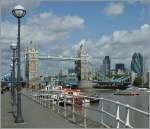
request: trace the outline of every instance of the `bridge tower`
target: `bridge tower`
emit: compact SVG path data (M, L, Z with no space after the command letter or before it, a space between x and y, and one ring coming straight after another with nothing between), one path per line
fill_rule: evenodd
M89 68L88 63L89 65L88 60L88 55L87 51L85 47L85 42L86 42L85 40L81 40L81 44L79 50L77 54L78 58L80 58L80 60L75 61L75 68L77 75L77 77L80 82L80 88L87 88L88 86L88 88L92 85L88 85L90 84L88 80L89 80Z
M32 46L32 41L30 41L30 43L26 50L25 51L26 64L25 68L26 66L25 70L25 74L27 81L27 88L38 89L39 87L37 86L39 86L38 71L38 51L34 48Z

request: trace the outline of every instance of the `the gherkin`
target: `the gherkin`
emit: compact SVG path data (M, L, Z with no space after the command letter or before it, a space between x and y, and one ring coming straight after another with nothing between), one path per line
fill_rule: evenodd
M131 71L135 72L135 74L136 72L138 76L142 76L143 74L143 56L139 53L134 53L132 57L131 66Z

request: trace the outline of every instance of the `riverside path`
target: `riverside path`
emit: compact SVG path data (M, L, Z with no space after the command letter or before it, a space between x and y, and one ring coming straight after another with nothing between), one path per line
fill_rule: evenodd
M1 95L1 128L78 128L78 126L72 123L71 123L57 114L53 112L51 112L46 108L44 108L40 105L36 103L27 97L23 95L22 96L22 107L23 117L25 122L21 124L18 124L14 123L14 118L11 112L12 110L10 99L10 92L7 92Z

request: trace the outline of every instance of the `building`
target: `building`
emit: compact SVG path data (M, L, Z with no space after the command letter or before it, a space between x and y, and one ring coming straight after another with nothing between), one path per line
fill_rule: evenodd
M85 45L86 40L85 42L85 40L81 40L81 44L77 54L77 57L81 59L80 60L76 60L75 63L75 69L77 76L77 77L79 81L82 80L89 80L89 73L88 60L87 59L88 55Z
M132 57L131 66L131 71L137 74L137 76L143 76L143 56L139 53L134 53Z
M75 73L75 69L71 68L68 69L68 74L73 73Z
M116 73L120 74L125 72L125 67L123 63L120 63L115 65L115 69Z
M78 81L76 71L75 73L75 69L68 69L68 73L67 78L68 81Z
M37 89L39 88L39 84L38 71L38 51L32 47L32 42L31 40L30 44L25 51L25 55L26 61L25 69L26 73L25 71L25 75L27 82L27 87L30 88Z
M102 69L103 70L101 70L103 74L107 77L110 77L110 60L109 56L105 56L104 61L103 59Z

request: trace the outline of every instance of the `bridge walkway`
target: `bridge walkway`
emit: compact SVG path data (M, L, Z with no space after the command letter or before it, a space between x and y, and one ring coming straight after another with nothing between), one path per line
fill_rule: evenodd
M22 124L18 124L14 123L14 118L11 112L12 111L11 107L10 98L10 92L6 92L6 93L1 95L1 127L4 128L78 128L78 126L61 117L57 114L53 112L51 112L46 108L44 108L40 105L36 103L27 97L23 95L22 96L22 108L24 120L25 122Z

